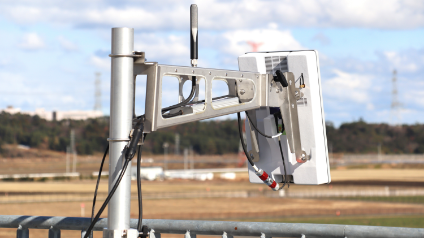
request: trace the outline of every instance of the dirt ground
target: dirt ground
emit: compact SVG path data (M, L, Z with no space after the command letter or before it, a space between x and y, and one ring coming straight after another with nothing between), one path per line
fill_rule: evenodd
M196 219L213 220L217 219L234 220L245 220L272 217L306 217L347 215L424 214L424 204L411 204L319 199L272 198L266 197L249 197L245 198L192 198L144 200L144 219ZM424 169L396 169L390 168L372 169L346 169L340 168L331 170L333 184L316 186L304 186L294 185L290 186L289 191L298 190L355 189L375 189L379 186L397 186L401 188L407 184L422 188L424 180ZM248 182L247 173L237 173L237 178L234 182L218 179L203 182L199 181L178 180L142 182L143 193L195 192L216 191L261 191L269 189L262 184L252 184ZM0 196L5 196L10 193L19 193L26 196L37 193L86 193L90 197L95 187L95 179L77 179L61 181L10 182L0 181ZM0 215L7 215L78 216L82 216L81 204L84 203L84 217L90 217L91 201L78 202L20 203L0 204ZM26 158L0 158L0 174L47 172L60 172L65 170L64 153L58 153L48 159ZM100 162L99 155L78 158L78 171L88 175L97 170ZM16 229L0 229L0 237L16 237ZM31 237L47 237L47 230L30 230ZM131 200L131 218L137 218L137 200ZM79 237L79 231L64 231L61 237ZM107 179L101 179L99 193L107 193ZM215 163L207 166L226 167L237 166L225 163ZM136 184L134 181L131 186L132 191L136 192ZM233 154L221 159L236 159ZM96 232L95 237L101 237L101 232ZM161 160L162 156L157 156L153 159ZM208 157L199 157L196 159L211 159ZM179 168L183 164L176 164L174 168ZM106 209L102 217L107 217ZM97 207L103 202L100 198ZM171 238L165 235L162 238ZM177 160L182 158L173 158Z

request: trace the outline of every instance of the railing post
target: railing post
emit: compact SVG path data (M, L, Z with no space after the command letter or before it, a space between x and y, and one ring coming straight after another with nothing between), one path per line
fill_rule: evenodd
M60 238L61 236L61 231L59 229L55 229L52 227L49 229L48 238Z
M15 237L20 238L29 238L29 231L28 229L23 227L20 224L17 230L17 236Z
M224 231L222 237L223 238L233 238L233 236L228 234Z
M271 236L267 236L265 233L261 232L261 238L273 238Z
M187 230L184 236L184 238L196 238L196 234L191 234L189 230Z
M154 231L156 230L152 229L151 229L149 233L149 237L152 238L161 238L161 234Z
M86 230L82 230L81 233L81 238L85 238L84 237L86 233ZM93 238L93 231L91 231L91 233L89 237L89 238Z
M134 28L112 28L111 61L111 75L110 120L110 134L109 143L110 147L109 158L109 192L115 183L118 177L124 163L124 148L128 142L129 134L132 128L134 97L134 85L133 64L134 62L132 57L134 44ZM130 217L131 179L130 175L131 167L131 163L129 163L126 171L116 191L108 205L108 230L126 230L130 228ZM119 57L113 57L118 55L122 55Z

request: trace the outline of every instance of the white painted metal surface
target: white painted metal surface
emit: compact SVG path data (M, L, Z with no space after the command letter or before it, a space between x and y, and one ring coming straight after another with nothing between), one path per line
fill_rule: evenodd
M302 73L306 87L300 90L304 97L297 101L300 133L302 149L311 155L311 159L304 163L298 163L292 153L288 150L287 137L282 134L281 138L287 173L289 175L293 175L293 182L296 184L319 184L328 183L331 181L327 148L327 142L325 128L325 121L322 100L318 53L315 51L310 50L308 51L294 51L259 53L248 53L239 57L239 69L242 71L257 71L262 74L268 73L275 74L276 70L280 70L283 72L292 72L296 80L296 88L300 88L300 78ZM283 164L278 143L278 139L270 139L258 135L259 151L260 160L255 164L274 177L276 181L281 182L284 173ZM256 111L256 121L258 128L268 135L276 135L277 131L274 120L274 116L270 114L270 107L262 107ZM251 182L256 183L263 183L255 174L251 166L249 164L249 177ZM251 137L250 133L246 133L248 144L248 150L251 150ZM246 131L250 131L249 123L246 123Z

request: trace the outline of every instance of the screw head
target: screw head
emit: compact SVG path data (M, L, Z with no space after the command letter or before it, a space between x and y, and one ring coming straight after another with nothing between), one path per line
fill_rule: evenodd
M226 76L228 76L227 72L225 75Z
M239 79L239 82L242 82L242 79Z
M194 70L192 70L192 73L194 73Z
M241 74L241 77L243 77L243 74Z
M209 72L209 75L211 75L211 72Z
M175 69L175 72L177 72L177 69Z
M243 89L241 89L240 92L241 95L245 94L245 90Z

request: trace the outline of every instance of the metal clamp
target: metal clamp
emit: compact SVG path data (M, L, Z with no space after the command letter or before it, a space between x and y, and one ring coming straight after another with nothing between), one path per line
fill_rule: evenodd
M135 51L133 51L133 54L109 54L109 57L125 57L140 58L144 58L145 56L145 52Z
M145 63L145 52L135 51L133 51L133 54L109 54L109 57L115 58L118 57L129 57L134 58L134 63L138 64L142 64Z

